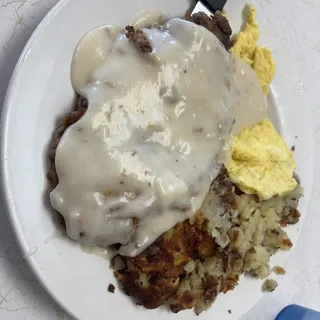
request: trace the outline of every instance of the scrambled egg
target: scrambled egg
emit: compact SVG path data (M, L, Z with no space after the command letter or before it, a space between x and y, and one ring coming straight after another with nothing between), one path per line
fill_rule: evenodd
M260 123L244 130L232 138L232 150L231 161L228 163L227 168L230 178L242 191L248 194L257 194L261 200L266 200L276 195L285 195L296 188L297 183L293 176L296 165L292 152L288 148L269 120L266 119ZM246 61L256 72L260 83L266 95L269 91L269 85L273 78L275 73L275 62L270 51L267 48L257 45L260 34L260 30L256 20L256 10L251 4L247 4L248 18L242 30L235 36L235 43L230 52Z
M255 9L252 5L248 5L248 18L242 30L235 37L235 42L233 46L230 50L233 54L243 59L252 66L254 59L254 55L257 44L260 34L260 30L258 25L256 21L256 13Z
M266 200L276 195L283 196L296 188L297 183L293 176L296 165L292 152L288 148L283 140L274 128L270 121L266 119L260 123L244 130L233 138L232 155L232 159L227 167L230 178L242 191L248 194L257 194L261 200Z
M259 46L255 49L253 64L252 65L253 68L256 72L261 85L264 92L267 94L269 93L269 86L274 77L275 71L275 63L272 56L271 52L267 48Z
M256 11L252 4L247 5L248 12L248 16L247 21L244 26L242 30L236 35L235 40L234 46L230 50L230 52L239 57L245 60L256 72L264 92L268 95L269 89L269 85L274 77L275 71L275 62L270 51L265 47L259 46L257 45L260 34L260 30L258 25L256 21Z

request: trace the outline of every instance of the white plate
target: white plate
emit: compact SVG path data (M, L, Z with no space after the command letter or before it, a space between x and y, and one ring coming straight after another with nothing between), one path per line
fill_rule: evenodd
M64 237L55 237L56 226L52 218L52 212L45 198L47 183L45 178L47 149L51 134L55 128L57 118L71 109L74 97L69 76L71 58L75 47L81 36L94 27L103 24L126 25L136 13L146 9L159 8L169 16L182 15L190 5L188 0L171 1L141 0L137 1L125 0L68 0L60 2L41 23L24 50L15 70L7 95L2 121L1 151L3 187L6 201L6 206L19 243L26 259L44 286L59 303L78 320L99 320L104 318L131 319L192 319L196 316L189 310L175 315L163 310L148 311L136 306L117 288L115 295L107 292L108 283L116 283L109 266L109 262L96 256L85 254L78 245ZM285 47L285 34L280 38L274 31L270 22L271 12L259 12L262 32L262 42L272 49L278 65L278 71L272 86L272 93L270 100L271 117L289 145L296 145L296 158L298 165L298 171L305 189L305 195L300 204L302 219L299 225L287 229L292 240L296 243L306 213L311 192L313 176L313 144L311 111L303 107L302 97L297 89L300 79L291 56ZM254 305L262 296L259 281L243 278L236 290L220 297L209 311L201 315L201 319L237 319ZM241 21L241 12L246 0L229 0L227 10L232 26L239 26ZM274 258L277 263L285 265L291 253L281 253ZM268 24L262 14L269 15ZM233 310L231 316L227 312L228 308Z

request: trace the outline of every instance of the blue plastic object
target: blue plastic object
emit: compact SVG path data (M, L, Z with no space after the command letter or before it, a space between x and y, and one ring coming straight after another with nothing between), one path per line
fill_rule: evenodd
M281 311L278 315L275 320L320 320L320 312L319 312L296 305L289 305Z

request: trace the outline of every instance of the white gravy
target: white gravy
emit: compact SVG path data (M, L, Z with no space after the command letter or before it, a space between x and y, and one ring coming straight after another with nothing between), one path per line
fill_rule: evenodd
M150 28L156 24L158 24L162 25L165 21L162 11L156 10L151 10L149 11L144 11L134 17L134 18L130 23L130 25L135 27L135 29Z
M242 59L231 55L231 62L232 67L231 78L231 87L232 105L233 115L235 119L235 124L233 130L235 135L244 129L262 121L266 117L268 108L267 99L263 91L254 69Z
M193 216L201 206L211 183L218 173L221 151L229 142L235 115L238 128L246 126L262 120L266 114L263 108L251 119L242 115L242 110L260 105L264 97L261 89L256 91L258 81L254 72L229 55L217 38L204 28L180 19L172 19L160 28L142 29L154 50L150 53L141 53L132 41L128 40L118 27L106 26L95 29L85 36L78 45L72 63L72 83L75 90L90 101L88 110L79 121L67 129L61 140L56 152L56 167L60 184L51 192L51 204L65 218L68 236L85 244L104 246L120 243L120 255L136 256L177 223ZM139 25L150 24L150 14L145 19L141 16L136 20Z

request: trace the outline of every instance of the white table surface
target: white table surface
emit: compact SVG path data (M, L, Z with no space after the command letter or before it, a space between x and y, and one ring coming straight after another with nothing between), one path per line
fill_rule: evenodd
M300 108L312 108L314 120L314 134L316 142L315 163L320 163L320 22L320 0L265 0L259 9L263 10L263 6L270 6L279 20L278 28L279 34L284 31L290 34L289 41L286 45L290 48L303 81L297 84L297 89L305 98L305 104ZM274 319L276 314L285 306L292 303L300 304L320 311L320 243L319 239L320 215L320 183L316 178L313 194L302 235L286 268L287 274L280 280L278 289L273 293L265 296L248 314L244 316L243 320L264 319ZM0 320L32 320L36 319L47 320L72 320L69 316L54 302L37 281L29 268L24 261L17 246L1 202L0 203ZM17 60L25 44L33 31L45 15L58 1L54 0L0 0L0 109L2 106L9 80ZM320 177L320 170L318 165L315 169L315 177ZM106 315L101 315L101 319L106 319Z

